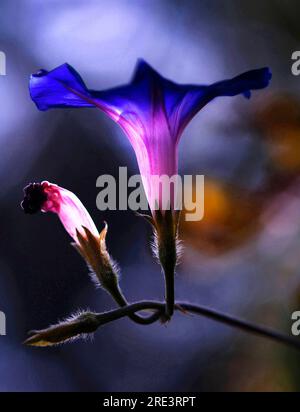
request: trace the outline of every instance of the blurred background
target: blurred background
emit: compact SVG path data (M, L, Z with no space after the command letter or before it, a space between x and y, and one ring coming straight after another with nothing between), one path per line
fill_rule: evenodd
M118 175L118 166L128 166L130 175L138 173L135 157L128 141L116 125L96 109L38 111L28 96L29 74L41 68L49 70L65 62L75 66L90 88L103 89L129 81L137 59L142 56L163 75L177 82L205 84L224 79L254 68L270 66L274 75L269 89L254 93L250 102L240 96L215 100L200 112L185 131L180 146L180 173L205 175L205 219L198 223L182 221L181 235L184 240L185 252L176 277L176 291L178 298L201 303L291 333L291 312L300 309L300 79L291 74L291 53L299 49L300 33L298 0L241 1L237 0L122 0L74 1L2 0L0 6L0 49L7 55L7 76L0 76L0 216L0 308L7 316L7 337L0 336L0 391L299 391L300 357L293 350L238 331L203 318L177 314L167 328L158 324L143 327L124 319L105 326L98 331L93 342L80 342L55 348L43 349L21 346L28 330L46 327L81 307L99 311L115 307L110 298L104 291L94 289L82 260L70 245L70 239L54 214L25 216L19 205L22 198L22 188L30 181L50 180L75 192L87 207L100 229L105 219L109 222L108 248L122 268L121 285L130 301L146 298L163 299L163 279L158 265L154 262L149 245L151 231L147 224L129 211L100 212L96 208L96 179L101 174Z

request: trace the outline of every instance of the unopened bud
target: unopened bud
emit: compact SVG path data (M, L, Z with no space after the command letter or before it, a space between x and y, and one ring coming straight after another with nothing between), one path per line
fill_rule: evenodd
M92 333L96 331L99 326L99 322L95 314L90 312L85 312L83 313L76 314L61 322L48 328L42 330L32 331L30 337L25 340L24 344L32 346L36 346L40 347L51 346L69 342L81 337L84 338L88 336Z

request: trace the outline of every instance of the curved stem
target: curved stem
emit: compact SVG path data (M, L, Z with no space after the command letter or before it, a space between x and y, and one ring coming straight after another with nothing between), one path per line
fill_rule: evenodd
M127 316L131 317L141 310L156 310L155 314L159 314L164 321L165 303L153 301L141 301L117 309L102 313L98 313L86 312L73 320L64 322L39 331L32 331L31 335L24 343L28 345L39 346L47 346L60 343L81 335L94 332L101 326L105 324ZM192 304L188 302L175 302L175 309L184 313L188 312L207 317L222 323L272 340L295 348L300 351L300 340L283 334L270 328L250 322L216 310L209 308L205 306Z
M181 301L175 303L175 309L182 312L188 312L207 317L232 327L270 339L277 342L293 347L300 350L300 341L294 338L267 327L253 323L231 315L200 305L192 304L188 302L179 302ZM110 322L135 313L135 312L148 309L152 310L156 310L162 314L164 313L165 307L164 303L153 301L141 301L118 309L96 315L100 327L100 325Z
M96 314L96 317L99 323L99 326L128 316L128 317L137 312L144 310L156 310L159 314L164 313L165 308L165 304L160 302L154 301L139 301L119 308L101 313Z
M136 313L129 313L128 316L131 320L139 324L148 325L157 321L161 316L161 312L158 310L154 312L154 313L147 317L146 316L142 316ZM127 301L125 297L118 284L114 287L113 291L111 287L109 291L109 292L115 301L121 308L123 307L130 306Z

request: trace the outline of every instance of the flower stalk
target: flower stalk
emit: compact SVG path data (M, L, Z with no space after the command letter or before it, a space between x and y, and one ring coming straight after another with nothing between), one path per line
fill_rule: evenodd
M165 294L166 308L165 312L166 320L170 320L174 312L175 292L175 285L174 281L175 273L175 269L178 262L179 250L177 236L178 238L178 231L179 211L175 211L170 208L170 209L164 211L158 210L154 212L155 238L155 242L154 246L156 255L161 265L164 274L165 282Z

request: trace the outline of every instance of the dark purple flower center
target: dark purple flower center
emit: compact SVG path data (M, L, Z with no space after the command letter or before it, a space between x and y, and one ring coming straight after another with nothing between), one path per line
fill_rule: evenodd
M39 183L30 183L23 189L24 193L24 198L22 202L21 201L21 206L25 213L32 214L36 213L40 211L44 203L47 199L47 195L44 190L43 186Z

